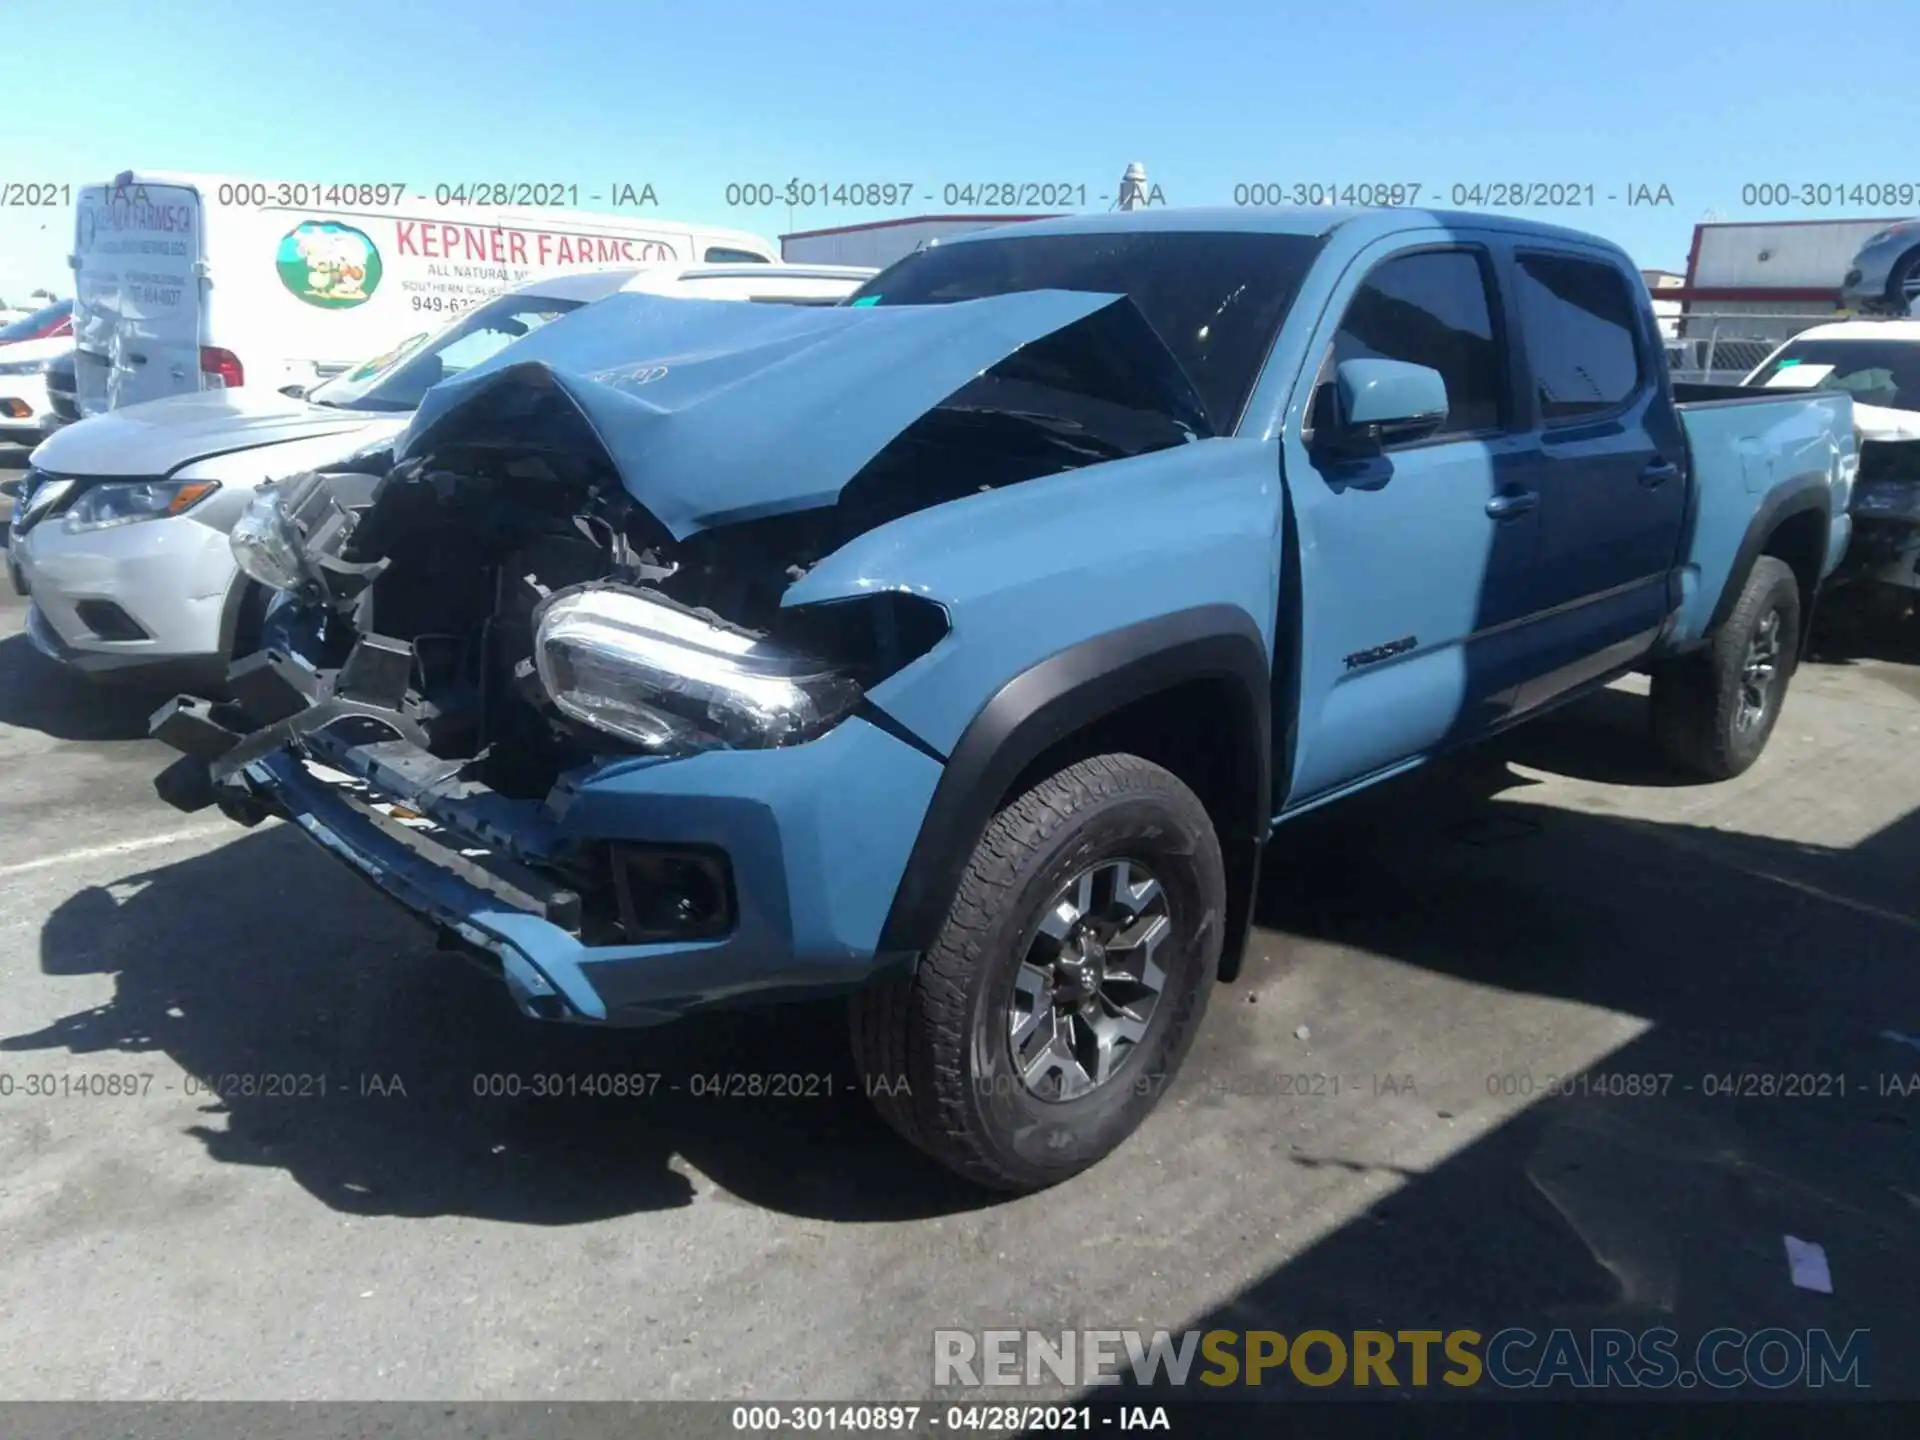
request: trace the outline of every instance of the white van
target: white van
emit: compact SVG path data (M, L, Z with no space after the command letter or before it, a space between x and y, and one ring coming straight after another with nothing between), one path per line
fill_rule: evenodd
M646 218L545 208L441 205L410 197L398 184L319 185L161 172L127 172L77 191L74 244L76 379L81 413L92 415L146 400L211 388L302 389L433 329L479 301L543 275L621 265L778 262L777 245L748 233Z

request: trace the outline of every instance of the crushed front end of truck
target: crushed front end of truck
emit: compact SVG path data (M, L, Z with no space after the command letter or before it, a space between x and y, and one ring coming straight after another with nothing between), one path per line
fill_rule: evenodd
M218 808L244 825L279 816L501 977L524 1013L540 1018L643 1026L748 996L764 1000L850 988L912 955L887 953L880 939L948 754L874 700L875 691L959 640L947 598L898 578L914 569L910 536L889 551L889 565L822 585L824 560L923 511L1040 477L1166 450L1207 434L1204 410L1136 310L1115 296L1038 292L914 310L820 310L622 296L574 314L436 390L392 449L267 489L233 533L243 569L274 591L261 649L233 665L225 699L175 698L153 716L152 734L183 753L155 784L180 809ZM947 702L971 715L980 667L959 666Z

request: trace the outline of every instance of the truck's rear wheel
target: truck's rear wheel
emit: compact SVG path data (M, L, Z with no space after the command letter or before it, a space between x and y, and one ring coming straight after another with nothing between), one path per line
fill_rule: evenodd
M1775 726L1799 654L1801 603L1797 581L1786 563L1772 556L1759 557L1731 614L1704 650L1656 668L1652 678L1651 707L1655 741L1669 760L1683 768L1713 779L1728 779L1745 771L1759 758Z
M1084 1170L1112 1151L1140 1124L1171 1080L1200 1023L1218 962L1225 902L1224 872L1216 834L1198 797L1170 772L1134 755L1108 754L1082 761L1041 781L995 814L974 849L945 922L912 976L880 982L854 996L852 1046L868 1092L893 1128L943 1164L983 1186L1017 1192L1044 1188Z

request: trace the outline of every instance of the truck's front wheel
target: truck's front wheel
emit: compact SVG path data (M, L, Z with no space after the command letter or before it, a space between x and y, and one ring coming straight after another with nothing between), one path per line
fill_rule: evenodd
M1759 758L1775 726L1799 652L1801 601L1797 582L1789 565L1774 556L1759 557L1732 612L1705 649L1666 664L1653 673L1651 691L1652 722L1656 742L1671 762L1712 779L1727 779L1742 773Z
M1110 753L1073 764L1011 800L993 817L974 849L943 927L912 976L868 986L852 1002L852 1044L868 1092L887 1121L932 1157L977 1183L1002 1190L1031 1191L1062 1181L1108 1155L1141 1123L1171 1080L1198 1027L1216 973L1225 903L1224 871L1216 835L1199 798L1172 773L1137 756Z

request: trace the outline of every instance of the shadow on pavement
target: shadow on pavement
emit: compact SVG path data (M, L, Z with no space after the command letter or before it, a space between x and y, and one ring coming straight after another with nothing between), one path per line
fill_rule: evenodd
M465 1215L530 1224L568 1224L691 1203L694 1187L672 1162L682 1156L733 1196L785 1212L849 1221L894 1220L974 1208L987 1200L914 1153L880 1123L853 1076L842 1005L829 1003L698 1019L648 1032L559 1027L521 1018L497 982L433 945L417 927L288 827L268 826L212 852L82 891L55 910L41 931L42 966L47 973L112 975L113 1000L0 1044L0 1052L165 1053L207 1086L205 1123L193 1131L220 1162L279 1167L328 1205L357 1215ZM725 1097L728 1074L792 1076L786 1096ZM627 1099L579 1093L602 1077L623 1077ZM290 1076L271 1097L244 1076ZM484 1095L514 1084L519 1095Z
M150 716L173 692L131 685L99 683L74 674L39 653L23 633L0 638L0 725L28 729L65 741L110 741L145 740Z
M1540 720L1521 725L1460 761L1470 765L1478 755L1493 755L1574 779L1644 788L1698 785L1701 781L1677 772L1661 760L1652 742L1646 696L1610 687ZM1920 620L1896 621L1858 598L1843 597L1823 602L1806 659L1813 664L1842 667L1863 664L1920 665Z
M1645 1031L1576 1075L1556 1077L1553 1053L1517 1054L1470 1104L1485 1107L1496 1090L1535 1097L1504 1124L1432 1165L1396 1165L1391 1154L1291 1155L1303 1169L1333 1165L1386 1176L1393 1188L1360 1215L1211 1311L1168 1328L1356 1331L1570 1329L1672 1327L1689 1372L1695 1344L1712 1328L1868 1331L1870 1399L1920 1395L1920 1017L1920 809L1846 850L1535 805L1498 750L1291 826L1273 845L1259 904L1262 924L1450 975L1490 990L1544 996L1641 1018ZM1791 1285L1783 1244L1789 1234L1825 1247L1837 1292L1826 1296ZM1267 1376L1265 1399L1366 1398L1350 1385L1310 1391L1282 1369ZM1530 753L1579 742L1586 720L1543 720ZM1406 1394L1443 1397L1438 1350L1427 1390L1412 1388L1405 1347L1393 1372ZM1733 1392L1751 1400L1780 1393L1751 1386Z
M1866 660L1911 665L1920 663L1920 616L1889 613L1892 608L1885 594L1877 596L1862 586L1837 592L1822 600L1817 627L1809 648L1811 658L1823 663L1844 665Z
M1716 1325L1875 1330L1875 1387L1916 1392L1913 1335L1920 1306L1920 1097L1877 1088L1920 1072L1920 1054L1881 1033L1920 1034L1920 811L1845 851L1528 803L1530 781L1507 765L1516 737L1287 826L1271 847L1258 918L1274 931L1368 952L1496 991L1547 997L1643 1019L1646 1031L1593 1068L1591 1076L1661 1076L1655 1097L1587 1091L1546 1099L1553 1055L1511 1059L1542 1097L1482 1139L1423 1169L1379 1155L1292 1155L1293 1163L1382 1171L1396 1187L1368 1210L1195 1325L1239 1329L1670 1325L1692 1336ZM529 1224L566 1224L691 1203L681 1158L734 1198L788 1213L855 1223L928 1217L991 1203L894 1139L857 1091L836 1003L706 1018L648 1032L594 1032L522 1020L493 981L429 947L421 932L286 828L269 826L213 851L80 892L53 912L40 937L45 972L112 976L112 1000L0 1044L0 1050L169 1055L188 1073L225 1089L194 1133L218 1161L280 1168L331 1207L358 1215L466 1215ZM1591 774L1595 729L1630 726L1629 708L1603 698L1537 724L1519 750L1541 768ZM533 1096L539 1076L659 1075L653 1094L625 1099ZM695 1076L791 1074L812 1098L715 1099L694 1095ZM1826 1246L1838 1294L1818 1296L1788 1285L1781 1237L1789 1233ZM232 1093L225 1076L325 1077L324 1099ZM1709 1094L1774 1074L1845 1079L1803 1096ZM511 1075L523 1095L487 1099L488 1077Z
M1646 696L1610 687L1552 714L1519 726L1477 751L1460 756L1452 763L1470 767L1496 756L1572 778L1606 784L1656 788L1698 785L1703 782L1664 762L1652 742Z

